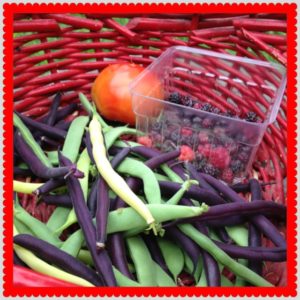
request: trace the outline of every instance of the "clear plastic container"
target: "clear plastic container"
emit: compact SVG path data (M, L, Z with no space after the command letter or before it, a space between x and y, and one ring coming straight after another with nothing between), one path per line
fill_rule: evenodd
M276 119L284 93L286 84L286 71L284 67L278 64L209 51L179 46L168 49L143 72L138 77L130 86L133 99L133 108L136 115L136 126L146 137L151 139L152 145L164 151L168 151L179 146L185 145L186 159L192 161L198 170L209 174L228 182L237 182L244 178L253 162L258 147L269 124L273 123ZM255 112L258 118L256 122L249 118L248 112Z

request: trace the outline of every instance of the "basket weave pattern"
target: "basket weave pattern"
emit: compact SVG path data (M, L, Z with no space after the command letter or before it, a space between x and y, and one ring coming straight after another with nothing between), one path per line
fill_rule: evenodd
M58 92L63 92L62 106L74 102L78 102L78 93L82 92L89 97L92 83L99 72L107 65L123 61L128 61L147 66L166 49L171 46L180 45L209 49L223 53L233 53L240 56L265 60L267 59L263 52L266 44L273 55L273 59L280 63L286 64L286 36L269 33L272 31L286 32L286 23L283 15L258 14L254 15L223 15L219 14L191 15L162 14L137 16L128 14L125 18L116 20L116 15L89 14L77 16L73 15L55 14L25 15L16 13L14 23L14 106L15 110L33 118L38 118L44 115L48 110L54 95ZM265 135L257 155L257 159L253 166L253 170L260 180L267 182L276 181L276 185L268 186L264 193L265 199L285 203L285 193L283 185L286 174L286 118L287 106L284 98L276 122L269 127ZM38 218L45 221L53 209L52 205L44 208L40 203L40 209L36 209L34 201L30 201L30 196L24 196L22 200L27 209ZM246 22L250 19L258 21L265 19L275 19L276 29L267 25L258 32ZM274 264L269 268L269 272L274 277L272 281L278 285L282 285L281 270L278 275L273 272ZM247 32L253 33L259 40L253 39L253 35L247 36ZM280 270L284 264L278 264L275 269ZM239 20L246 20L243 29Z

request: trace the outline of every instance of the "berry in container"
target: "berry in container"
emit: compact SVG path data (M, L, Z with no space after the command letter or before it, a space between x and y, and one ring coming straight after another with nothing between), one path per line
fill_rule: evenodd
M181 155L179 159L191 162L200 172L204 172L229 183L234 183L243 180L255 158L258 147L269 125L275 122L284 94L286 83L286 71L284 67L278 64L210 51L179 46L175 46L168 49L134 80L130 86L137 129L142 132L141 140L146 140L147 144L164 151L168 151L181 147ZM151 86L144 84L154 76L160 79ZM162 95L161 99L151 97L155 91Z

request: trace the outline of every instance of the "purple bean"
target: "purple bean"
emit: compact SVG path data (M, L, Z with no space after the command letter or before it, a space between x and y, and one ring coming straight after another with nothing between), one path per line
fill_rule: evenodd
M95 165L95 161L93 155L92 146L89 132L87 131L86 130L84 141L85 144L88 152L89 157L92 163Z
M224 204L226 203L220 196L205 189L194 186L191 186L188 191L185 192L184 197L191 198L196 200L200 202L203 202L209 205L214 206L212 205ZM159 183L161 190L162 195L165 196L169 197L176 193L181 187L181 184L173 182L163 181L159 181Z
M221 284L221 276L218 264L216 260L206 251L202 249L203 264L206 277L207 285L210 286L220 286ZM208 231L206 227L203 225L198 223L194 225L201 233L207 236L208 236Z
M256 215L259 213L263 215L270 215L274 217L281 218L285 219L286 215L286 207L283 205L274 202L258 200L254 202L232 203L223 204L210 207L208 211L196 217L189 218L185 219L181 219L181 222L187 222L185 221L193 222L198 221L205 222L211 220L217 220L215 219L230 217L235 215L248 217L251 216Z
M79 224L83 232L88 249L90 250L95 267L99 274L101 274L104 281L107 286L117 286L111 263L109 256L107 254L106 250L97 251L96 246L96 230L93 223L91 215L85 202L83 192L80 186L79 180L71 174L66 180L67 185L69 192L77 218ZM69 166L73 163L67 158L63 156L61 152L59 152L59 158L60 164L64 166Z
M275 248L257 247L244 247L233 245L226 244L216 241L214 241L215 244L233 258L243 258L259 262L264 261L281 262L286 261L286 248L280 247Z
M72 208L73 206L72 202L69 196L70 195L64 194L62 195L43 195L42 198L43 202L44 202L49 205L61 206L63 207Z
M61 101L61 93L57 93L54 98L51 105L50 109L45 122L46 124L51 126L54 125L54 124L56 120L57 111Z
M127 262L125 245L122 233L116 233L109 235L107 241L107 246L108 252L110 255L112 263L120 272L129 278L133 280L134 280L134 278L130 271L128 267L128 262Z
M113 157L110 163L111 163L112 167L115 169L118 167L129 154L131 152L131 148L129 147L125 148L124 148Z
M250 247L261 247L262 245L262 238L260 232L256 227L255 225L251 224L249 226L249 238L248 243ZM253 202L262 199L262 194L261 187L257 179L250 179L249 183L250 187L251 195L251 201ZM263 266L261 262L255 261L250 259L248 265L251 270L252 270L258 274L261 275Z
M282 247L286 247L286 242L283 237L275 226L265 217L259 214L256 214L249 219L259 230L277 246ZM239 196L236 192L231 189L226 185L220 182L212 176L205 174L203 174L204 177L208 182L210 184L221 193L230 201L235 202L245 202L245 200Z
M73 103L70 104L58 110L56 116L56 121L60 121L64 119L71 114L76 110L78 109L78 104L73 102ZM47 115L39 119L39 122L45 123L47 119Z
M179 245L188 255L191 259L192 260L194 269L193 270L193 275L195 271L201 254L201 252L199 246L192 240L184 234L176 227L171 227L166 230L166 231L165 235L171 239Z
M66 184L64 179L58 178L54 178L56 179L50 179L46 182L33 193L37 195L37 196L49 193L50 192L51 192L57 188L64 186Z
M49 138L46 136L41 136L40 141L41 142L44 144L48 144L47 145L55 147L56 149L62 144L56 140L54 140L50 138Z
M51 168L47 167L37 158L32 150L28 144L24 140L20 133L21 132L16 132L14 140L15 142L15 147L24 161L29 167L35 175L39 177L48 179L53 178L65 176L72 173L82 176L82 173L78 171L75 164L73 164L67 167L63 167Z
M50 138L59 139L64 139L66 136L67 132L58 128L53 127L32 119L28 117L22 115L22 114L15 112L26 125L42 133L46 136Z
M168 162L168 161L172 160L180 155L180 151L178 150L174 150L169 152L160 154L153 157L146 161L145 164L151 169L155 169L161 165Z
M109 189L104 179L103 179L101 175L100 178L98 182L97 195L97 206L95 218L96 218L96 244L97 250L102 250L105 248L105 244L107 235L107 223L110 206L110 201L108 191L109 193Z
M135 146L137 147L132 147L132 152L139 155L149 159L150 158L152 158L162 153L158 150L151 148L143 146Z
M238 193L246 193L250 192L250 183L248 182L246 183L239 183L232 185L229 186L231 189ZM264 186L271 185L276 184L276 183L274 180L273 182L259 183L261 188L266 187Z
M87 205L92 216L94 218L96 213L97 205L97 191L99 184L100 179L99 176L98 176L95 181L94 181L90 190L90 192L87 201Z
M102 279L97 274L97 273L83 263L72 256L49 243L43 240L37 238L31 235L25 234L20 234L14 237L14 243L23 247L35 253L42 259L49 263L53 264L61 268L66 271L83 278L88 281L97 286L104 286Z
M25 169L17 167L14 167L14 175L19 176L23 176L25 177L30 176L30 177L34 176L31 170L29 169Z
M216 227L215 232L217 235L224 243L229 244L233 243L232 239L229 236L225 228L217 228Z
M65 131L69 131L68 130L71 124L71 122L68 122L64 120L62 120L58 122L53 126L55 127Z

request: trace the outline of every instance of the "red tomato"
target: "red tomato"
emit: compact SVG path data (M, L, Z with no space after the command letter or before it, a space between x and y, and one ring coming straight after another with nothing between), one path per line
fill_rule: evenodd
M132 106L132 96L129 89L130 83L145 69L142 67L132 63L122 63L120 64L113 64L103 69L96 79L92 87L92 98L96 105L99 112L106 118L110 120L123 122L131 125L135 125L135 115ZM150 80L143 84L142 90L146 91L148 90L152 90L153 84L159 84L159 82L153 75ZM150 94L155 97L163 98L161 91Z

